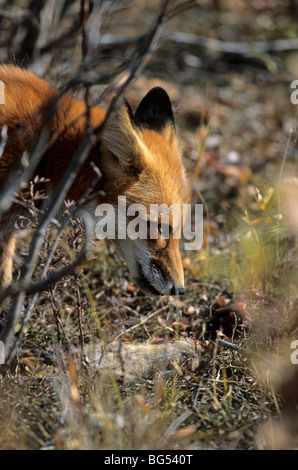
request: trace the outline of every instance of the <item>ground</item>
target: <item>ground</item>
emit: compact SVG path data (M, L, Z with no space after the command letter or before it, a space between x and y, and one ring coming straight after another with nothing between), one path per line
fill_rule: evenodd
M297 160L297 107L293 100L291 83L298 78L297 55L297 1L245 0L186 2L192 8L180 9L181 2L169 2L174 14L162 27L163 40L149 62L127 91L127 98L134 107L151 86L162 85L171 97L177 124L183 140L185 165L192 183L193 203L204 204L204 240L202 248L195 252L183 251L187 293L182 297L145 297L132 283L127 269L109 244L97 242L89 259L72 274L40 294L23 334L19 352L11 368L1 377L0 448L7 449L262 449L297 448L297 368L293 343L297 338L297 204L298 189ZM34 36L33 23L26 27L26 11L29 1L15 1L0 16L4 26L1 30L0 61L25 65L59 87L75 74L81 60L81 32L71 33L79 14L80 2L70 2L60 19L47 1L39 19L42 27L37 38L33 37L33 53L26 35ZM127 384L124 377L106 374L86 360L83 354L93 340L107 344L114 340L120 341L119 356L126 343L150 342L157 345L181 339L198 342L194 357L182 364L171 360L171 370ZM161 2L143 1L114 3L115 11L104 16L101 32L111 34L112 45L101 46L93 58L98 74L125 58L132 52L121 39L142 34L158 14ZM82 242L81 225L75 221L55 254L51 270L67 264ZM45 239L37 275L46 259L55 235L50 233ZM26 250L25 236L19 243L18 259L22 259ZM256 41L269 45L268 50L259 52ZM281 50L273 50L277 39L284 39ZM104 87L100 85L91 90L95 98ZM208 38L218 39L217 43L207 42ZM43 47L58 37L57 43Z

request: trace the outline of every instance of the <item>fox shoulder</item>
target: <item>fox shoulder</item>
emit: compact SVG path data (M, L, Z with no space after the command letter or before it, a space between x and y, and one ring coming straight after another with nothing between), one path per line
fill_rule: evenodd
M0 65L0 80L3 84L4 106L0 106L0 125L6 124L8 127L13 128L22 123L26 124L27 132L35 131L39 121L31 118L36 112L42 108L42 105L54 99L57 95L57 91L44 81L32 73L28 71L12 65Z
M0 106L0 126L4 124L13 129L19 126L25 126L27 135L33 134L39 132L45 120L49 123L51 132L56 132L59 130L71 130L75 129L79 132L84 129L86 108L85 103L69 95L63 95L59 96L59 91L48 83L29 71L12 65L0 65L0 80L3 84L4 100L4 106ZM104 114L104 110L94 106L91 111L91 118L94 128L103 120Z

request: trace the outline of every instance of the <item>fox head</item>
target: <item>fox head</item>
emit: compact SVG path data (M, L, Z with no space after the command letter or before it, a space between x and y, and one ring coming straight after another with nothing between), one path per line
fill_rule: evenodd
M183 294L185 290L183 270L179 248L179 237L174 236L174 219L178 215L169 210L167 226L162 222L160 212L153 221L151 208L155 205L178 209L179 231L182 227L181 221L183 205L189 203L190 197L189 185L182 162L181 147L175 126L171 103L167 94L161 87L155 87L141 101L134 115L127 101L112 115L104 132L101 147L101 163L100 168L103 174L105 201L117 208L118 199L120 195L126 198L127 207L136 204L146 209L141 216L147 225L147 236L136 238L127 236L121 239L117 234L113 241L117 249L126 262L135 282L146 294ZM127 227L132 218L128 213L124 222ZM116 216L119 223L119 213L116 208Z

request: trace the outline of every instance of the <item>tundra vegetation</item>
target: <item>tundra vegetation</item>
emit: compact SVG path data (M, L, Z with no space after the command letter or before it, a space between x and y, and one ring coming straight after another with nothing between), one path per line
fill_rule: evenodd
M188 449L295 449L298 442L298 347L297 254L298 206L297 138L298 22L298 0L269 0L133 1L65 0L61 1L5 0L0 5L0 62L25 66L61 90L78 96L88 103L118 103L124 94L133 108L150 88L162 85L171 97L176 122L184 144L184 162L192 185L192 203L204 205L204 240L201 249L182 252L186 290L185 296L145 296L131 282L127 268L109 243L90 240L72 201L63 201L63 192L51 205L53 210L46 214L36 210L36 202L45 196L38 190L40 179L31 180L25 154L22 175L16 175L5 188L0 187L0 218L13 201L28 208L29 230L21 232L22 226L28 226L27 218L19 219L20 237L14 262L14 282L0 291L2 339L11 339L7 362L1 366L0 389L0 449ZM63 226L56 220L58 205L67 218ZM6 130L1 128L0 159L6 142ZM94 179L101 177L94 167Z

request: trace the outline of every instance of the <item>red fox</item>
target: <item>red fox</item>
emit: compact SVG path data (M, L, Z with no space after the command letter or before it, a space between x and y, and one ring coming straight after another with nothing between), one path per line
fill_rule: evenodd
M93 193L93 202L84 208L91 212L96 222L95 209L99 204L109 204L116 208L119 196L125 196L127 204L140 204L148 209L150 204L164 204L169 208L173 203L180 207L189 203L190 190L182 160L181 144L176 129L170 100L164 89L155 87L142 99L134 114L126 101L110 116L97 144L93 148L66 196L68 200L79 201L95 177L92 161L103 174ZM46 124L53 141L42 157L31 178L37 175L46 179L45 190L49 196L56 188L84 136L87 115L85 102L66 94L57 101L60 92L30 72L12 65L1 65L0 70L0 80L4 85L4 104L0 104L0 130L7 125L7 140L0 161L0 192L12 172L19 169L24 151L29 155L42 128ZM161 225L157 225L158 237L138 239L116 237L113 241L127 264L134 281L146 294L184 294L184 279L178 238L174 238L169 217L169 238L162 237ZM15 222L25 209L15 202L0 222L0 286L6 286L12 281L12 269L15 244ZM93 105L88 118L91 127L95 129L104 121L106 110ZM55 103L55 113L48 113ZM127 215L126 225L131 220Z

